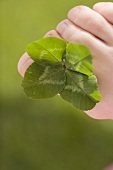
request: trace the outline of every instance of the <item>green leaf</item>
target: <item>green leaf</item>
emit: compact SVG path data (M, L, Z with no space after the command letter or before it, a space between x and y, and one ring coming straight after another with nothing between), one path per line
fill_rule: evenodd
M40 64L34 62L27 70L24 77L22 84L22 86L24 89L25 94L29 97L35 99L43 99L52 97L56 95L62 91L64 87L65 83L65 72L62 66L62 63L57 63L50 65L43 66L43 62L42 65L38 65Z
M92 75L93 69L92 61L92 57L88 48L83 45L78 44L74 44L70 43L67 45L66 52L66 67L71 70L79 72L89 76Z
M90 55L80 61L76 64L74 66L74 70L78 72L82 73L89 76L93 74L93 69L92 60L92 56Z
M97 94L94 94L94 91L97 90L97 84L96 77L94 75L90 76L85 75L74 71L66 70L66 84L64 89L60 94L63 99L71 103L77 108L81 110L89 110L93 108L99 100L98 99ZM93 96L92 94L93 92Z
M59 93L63 99L71 103L77 108L81 110L89 110L93 108L96 104L98 102L101 100L101 96L98 90L98 86L96 77L93 73L92 57L88 48L83 45L69 43L68 45L64 40L54 37L49 37L38 40L32 43L27 47L27 51L30 56L34 61L34 62L27 70L24 77L22 84L25 94L29 97L35 99L43 99L52 97L58 94Z
M27 52L29 55L35 62L42 63L41 61L46 60L46 64L48 60L49 62L47 63L54 62L61 62L62 60L62 56L66 48L66 42L64 40L54 37L46 37L48 38L43 38L28 45L27 48ZM44 65L44 62L43 63Z

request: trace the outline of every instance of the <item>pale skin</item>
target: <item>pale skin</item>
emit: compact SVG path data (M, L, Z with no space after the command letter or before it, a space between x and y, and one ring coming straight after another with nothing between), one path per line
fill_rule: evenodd
M88 7L84 6L77 6L73 8L69 11L67 15L67 19L62 21L57 25L56 30L52 30L47 33L46 33L45 37L50 36L54 36L62 38L66 41L76 43L83 44L89 48L93 56L94 73L97 77L100 92L102 96L102 100L98 103L96 105L92 110L85 112L91 117L97 119L113 119L113 3L111 2L101 2L96 4L95 4L92 9ZM29 65L33 63L33 60L29 57L27 53L24 53L22 57L20 59L18 65L18 70L21 75L24 76L24 74Z

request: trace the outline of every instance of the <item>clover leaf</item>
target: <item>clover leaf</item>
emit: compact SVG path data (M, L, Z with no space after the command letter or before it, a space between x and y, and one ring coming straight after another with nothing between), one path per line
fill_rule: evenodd
M33 99L44 99L52 97L58 94L65 100L69 102L78 109L83 110L89 110L93 108L96 104L98 102L101 100L101 96L98 90L98 86L96 77L93 73L92 57L88 48L83 45L70 43L67 43L63 40L59 38L53 37L46 37L32 43L28 45L27 50L27 52L32 59L34 60L33 64L31 64L27 70L26 70L24 78L22 82L22 86L24 89L25 94L29 97Z

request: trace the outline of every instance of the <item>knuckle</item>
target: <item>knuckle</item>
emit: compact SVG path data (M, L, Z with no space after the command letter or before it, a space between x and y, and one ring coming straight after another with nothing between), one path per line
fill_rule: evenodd
M70 24L67 24L67 27L64 31L62 35L63 38L68 42L70 42L82 44L89 46L91 42L91 38L89 34L90 33L85 32L83 32L85 31L79 28L74 25ZM66 20L62 21L66 23Z
M74 35L74 31L75 33L74 27L69 25L67 28L68 29L64 29L66 30L64 31L62 36L63 36L64 39L68 42L70 42L73 35Z
M97 16L96 18L94 14L92 14L88 16L86 20L86 27L95 28L98 33L104 32L103 31L106 27L106 23L104 19L100 17ZM97 20L97 18L98 18L98 19Z
M83 31L79 31L79 32L74 31L70 38L71 42L82 44L88 46L91 44L91 39L88 34L84 33Z
M91 38L92 39L88 33L83 33L82 31L81 37L82 35L81 39L81 43L82 43L87 46L90 46L91 42Z

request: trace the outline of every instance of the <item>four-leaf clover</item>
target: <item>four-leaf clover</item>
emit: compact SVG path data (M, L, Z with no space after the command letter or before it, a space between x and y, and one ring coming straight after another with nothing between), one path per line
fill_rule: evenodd
M22 86L24 89L25 94L29 97L33 99L44 99L52 97L58 94L65 100L73 104L77 109L84 110L88 110L92 109L101 98L100 94L98 90L98 86L96 77L93 73L92 57L88 48L83 45L70 43L67 43L63 40L59 38L53 37L47 37L34 42L27 46L27 52L29 55L34 61L32 65L31 64L27 70L26 70L24 78L22 82Z

